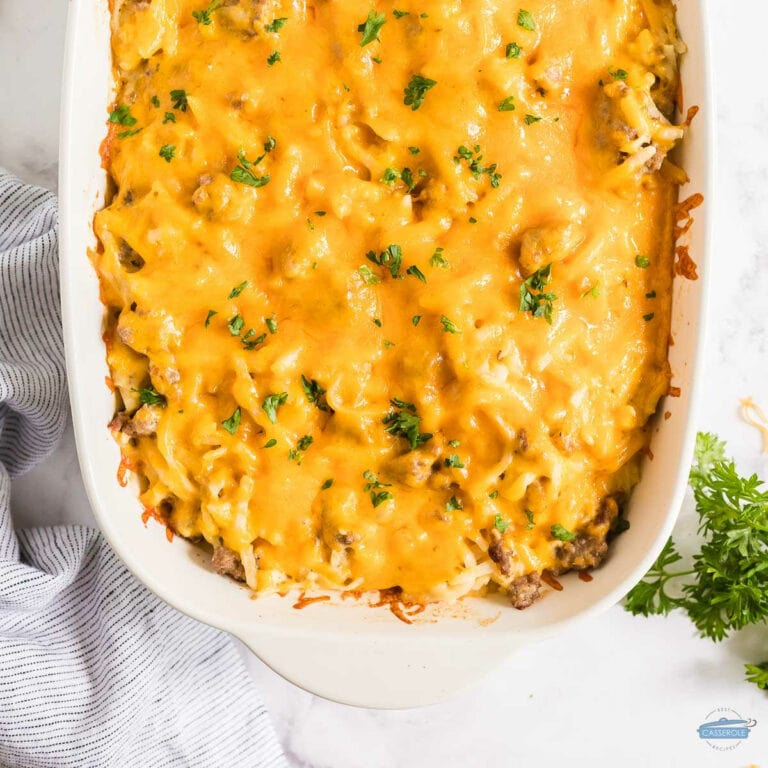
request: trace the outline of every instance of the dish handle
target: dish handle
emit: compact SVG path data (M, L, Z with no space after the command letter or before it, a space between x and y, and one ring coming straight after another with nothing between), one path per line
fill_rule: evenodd
M274 633L261 629L251 635L239 632L239 639L266 664L285 679L310 692L336 702L355 706L382 709L403 709L436 703L474 682L502 663L511 652L525 643L524 634L514 639L507 636L497 643L489 643L486 637L479 643L477 637L388 638L363 634L358 636L343 635Z

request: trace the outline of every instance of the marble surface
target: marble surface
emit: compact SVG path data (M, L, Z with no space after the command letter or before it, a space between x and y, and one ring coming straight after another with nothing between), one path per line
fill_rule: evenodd
M316 698L282 680L243 649L245 659L263 694L292 765L316 768L462 768L481 764L492 768L515 765L558 766L616 766L743 766L768 760L768 696L742 681L742 662L768 659L768 627L753 628L719 645L698 639L685 618L635 620L619 608L511 657L491 678L446 703L419 710L384 712L349 708ZM768 406L768 91L762 82L768 6L761 0L740 0L739 4L711 1L711 10L719 153L716 181L717 199L708 203L715 220L710 321L699 428L714 430L726 439L744 471L757 471L768 478L768 456L762 455L759 435L737 418L738 399L749 394ZM0 162L27 180L55 189L60 75L66 11L64 0L37 0L33 3L0 2ZM48 462L14 484L13 511L19 526L92 521L81 482L71 431ZM697 738L696 727L716 707L729 707L758 721L749 739L732 752L716 752ZM685 504L677 531L691 537L694 520L690 498Z

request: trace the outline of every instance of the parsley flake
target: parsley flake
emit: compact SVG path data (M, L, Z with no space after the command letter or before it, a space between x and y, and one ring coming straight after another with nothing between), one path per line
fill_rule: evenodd
M281 393L268 395L262 402L262 407L270 421L274 424L277 423L277 412L278 408L286 403L288 398L288 392L283 392Z
M222 422L221 423L224 428L229 434L234 435L236 432L241 422L241 410L238 405L230 417Z
M366 21L358 25L357 30L363 34L359 46L364 47L380 38L378 36L381 29L386 22L386 15L383 13L377 13L374 9L370 10Z
M435 86L437 85L437 81L417 74L412 76L407 86L404 91L404 104L411 107L414 112L422 106L426 93Z
M535 318L544 317L548 323L552 325L552 317L553 303L558 297L554 294L543 289L550 283L552 265L548 264L535 272L520 285L520 297L519 312L530 312Z
M525 10L519 10L517 17L517 22L518 26L529 31L535 31L535 23L532 15L529 11Z

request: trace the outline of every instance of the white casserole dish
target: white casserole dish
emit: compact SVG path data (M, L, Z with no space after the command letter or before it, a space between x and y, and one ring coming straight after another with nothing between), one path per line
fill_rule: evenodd
M177 536L170 544L161 525L143 524L134 486L123 488L116 481L120 452L107 427L115 404L104 380L108 373L102 336L103 308L99 300L97 279L86 252L95 245L92 214L103 204L106 178L98 152L112 95L109 18L106 0L70 0L61 127L60 189L61 205L61 282L64 330L71 403L80 464L95 517L110 544L136 576L166 601L194 618L235 634L279 674L310 691L350 705L397 708L429 704L480 678L516 648L605 609L617 602L651 565L672 529L684 494L694 439L698 372L703 342L709 232L707 208L711 200L710 173L714 166L710 130L713 108L707 72L706 0L682 0L678 10L680 30L690 49L682 64L686 106L697 103L701 109L685 141L681 160L692 181L680 192L683 197L699 191L706 197L690 232L690 254L699 266L699 280L675 279L672 327L675 344L670 350L674 384L682 389L680 398L667 398L660 410L673 414L668 420L659 419L652 442L653 461L645 461L644 474L628 509L632 529L613 543L610 556L588 584L568 574L563 593L551 592L527 611L516 611L503 601L472 599L463 601L459 610L444 612L439 621L405 625L387 611L343 602L293 610L293 600L274 597L254 600L248 590L214 573L198 548Z

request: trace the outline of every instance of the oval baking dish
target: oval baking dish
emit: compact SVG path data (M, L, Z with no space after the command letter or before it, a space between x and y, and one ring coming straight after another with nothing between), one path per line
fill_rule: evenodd
M682 62L685 103L701 108L682 146L680 159L691 180L681 191L682 199L698 191L706 197L704 206L697 209L688 237L690 255L698 266L698 280L676 279L673 292L671 367L679 397L667 397L659 410L671 415L655 421L651 456L644 461L642 478L627 509L632 530L612 543L611 555L588 583L571 574L562 578L564 591L549 595L526 612L516 611L491 599L467 598L454 607L429 609L423 616L439 619L406 624L387 611L335 599L305 610L295 610L294 601L271 596L254 600L250 591L214 573L201 550L178 536L169 542L162 525L144 524L133 484L121 488L116 479L120 451L106 426L114 413L114 400L104 383L107 373L102 335L104 305L100 304L98 280L87 254L94 245L93 214L104 202L106 179L99 152L107 107L113 94L108 3L74 0L70 5L61 128L61 282L64 330L73 417L80 464L93 510L105 537L135 575L168 603L197 619L236 635L279 674L312 692L351 705L396 708L427 704L445 697L500 663L513 649L613 605L648 569L671 531L684 494L695 432L696 377L704 333L711 156L710 127L712 101L709 89L704 0L679 5L678 24L689 49Z

